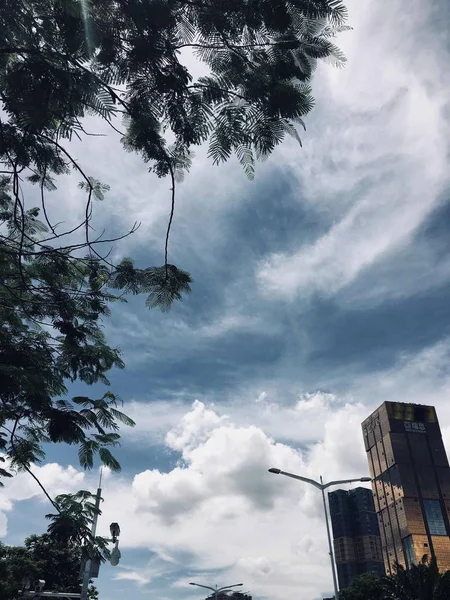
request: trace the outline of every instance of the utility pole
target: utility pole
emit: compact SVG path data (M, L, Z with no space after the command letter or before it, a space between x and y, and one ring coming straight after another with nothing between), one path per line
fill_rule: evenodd
M88 589L91 575L92 561L91 559L86 559L84 566L82 586L81 593L81 600L87 600ZM101 473L100 475L99 486L97 490L95 505L95 512L93 518L92 524L91 531L92 538L95 538L98 518L98 514L101 500Z
M44 592L45 580L37 580L35 583L35 590L30 590L31 584L31 578L27 575L22 579L22 590L19 590L19 598L31 598L35 599L44 598L51 598L87 600L89 588L89 582L91 578L98 576L98 568L97 574L93 575L93 563L92 559L86 558L84 563L81 593L53 592ZM116 566L120 562L121 554L118 545L118 540L120 533L120 528L118 523L115 522L110 524L110 531L113 538L105 540L115 544L111 554L110 562L112 566ZM102 473L100 473L99 485L95 499L95 511L93 517L91 529L91 534L93 539L95 538L101 499L101 491Z
M274 474L286 476L309 484L321 490L323 502L324 512L327 534L332 575L334 591L334 600L339 600L339 592L336 574L336 568L334 558L332 541L328 519L328 515L325 494L325 489L331 486L356 482L367 482L372 481L370 477L355 478L343 480L331 481L327 483L323 483L322 475L320 478L320 482L305 477L282 471L277 468L270 468L269 472Z

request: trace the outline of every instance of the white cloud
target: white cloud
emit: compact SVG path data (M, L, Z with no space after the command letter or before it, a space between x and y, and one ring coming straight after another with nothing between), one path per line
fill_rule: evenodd
M225 582L243 580L254 596L277 600L310 600L331 587L328 559L320 496L316 490L293 480L266 473L271 466L326 479L356 477L367 473L359 422L385 398L437 404L445 439L450 443L449 373L450 343L446 340L414 356L405 356L387 372L356 377L343 394L304 393L287 405L282 382L263 382L259 387L210 406L197 401L190 410L182 400L174 402L128 403L125 411L137 420L137 428L123 431L125 444L165 444L168 450L180 453L180 463L167 473L151 470L104 478L104 505L98 533L107 535L110 521L120 521L122 556L133 549L150 550L159 556L158 576L172 569L183 553L180 566L211 575L211 570L220 570ZM448 128L442 110L449 89L444 82L450 62L442 41L421 30L427 9L423 3L390 2L388 19L384 5L376 0L348 2L353 30L340 39L350 61L344 71L319 69L314 85L318 106L316 116L309 119L302 151L285 144L271 160L283 164L298 180L301 199L334 221L319 239L283 255L272 255L259 266L259 281L273 294L292 297L314 293L333 294L356 280L368 266L381 262L405 245L436 204L448 172L447 146ZM96 206L100 217L118 227L142 219L142 230L122 244L122 252L161 240L161 250L168 209L168 183L148 175L139 157L123 154L116 139L83 145L82 162L96 167L89 173L112 185L104 204ZM233 164L212 170L201 148L193 171L179 191L171 252L185 251L201 263L204 280L215 268L214 244L233 237L221 218L252 189ZM244 318L247 306L231 309L212 323L201 322L187 351L194 353L199 346L230 331L259 328L262 322L255 313L250 321ZM97 481L70 467L53 464L35 468L52 494L87 487L95 489ZM39 497L40 489L25 475L20 475L0 492L0 536L6 532L6 519L14 508L20 515L20 500ZM159 347L136 351L144 361L163 349L174 359L187 350L178 343L181 336L193 333L183 321L168 321ZM116 574L117 579L143 588L156 576L151 567L142 569L128 568ZM53 204L74 217L81 211L79 191L65 198L55 192ZM138 343L149 334L137 315L128 315L127 329ZM380 299L398 293L399 281L380 282ZM426 52L417 52L417 33ZM185 589L187 578L178 582ZM331 383L326 389L340 389ZM420 270L429 268L426 260Z
M168 446L175 450L182 451L185 449L194 448L198 446L200 442L204 442L208 438L212 431L225 422L227 418L226 416L218 416L213 410L208 410L202 402L196 400L193 405L191 411L183 416L178 427L168 432L166 438L166 442Z
M450 393L450 338L445 338L432 346L426 347L416 354L402 356L397 363L384 372L367 374L354 381L351 392L356 397L365 398L365 402L374 408L386 400L396 400L436 406L445 445L450 451L450 406L448 400Z
M195 401L193 410L186 414L187 404L181 400L144 402L135 400L126 404L126 413L136 421L136 427L132 429L123 429L121 434L130 443L152 445L164 443L164 437L167 431L166 441L171 449L179 451L186 442L185 438L178 441L181 436L208 435L219 422L231 422L247 428L256 422L269 436L286 442L308 444L322 437L324 424L329 415L351 399L319 391L299 393L293 402L287 399L282 382L260 382L255 390L248 389L241 393L236 389L222 394L221 401L216 401L211 405L215 412L206 407L202 401ZM202 433L197 429L197 419L201 419L204 429ZM273 387L262 391L261 388L271 383ZM192 424L192 432L189 431L188 423Z
M232 419L197 401L177 425L166 435L166 443L180 452L182 463L165 474L155 470L138 473L134 478L131 488L126 481L111 481L106 484L103 522L116 519L123 506L127 506L127 512L121 516L123 554L127 547L147 547L162 557L170 557L169 569L173 568L173 557L183 552L183 566L192 570L224 570L220 578L242 580L254 595L276 598L311 598L330 587L327 564L326 541L320 497L316 490L298 482L269 474L267 468L274 466L309 476L329 478L360 476L366 473L359 422L365 413L360 406L349 403L338 407L336 398L330 395L313 394L301 398L288 417L299 425L317 409L336 404L334 412L327 423L323 440L302 451L286 444L276 442L259 427L253 425L240 426Z
M43 502L47 503L49 502L35 480L27 472L20 472L12 478L3 480L4 486L0 491L0 537L4 537L7 533L7 512L11 511L16 502L33 498L37 498ZM54 497L59 494L66 493L78 490L82 486L85 475L71 466L66 468L56 463L49 463L42 466L31 465L31 471L40 481L51 497Z
M384 6L376 1L349 3L350 20L355 29L339 39L349 58L344 71L321 70L316 80L320 111L311 135L307 135L301 157L284 146L279 152L297 174L302 193L301 201L313 203L316 209L328 212L333 222L325 233L309 245L300 242L294 252L270 255L258 268L258 279L265 292L290 299L315 293L333 295L358 277L366 267L382 260L404 246L423 221L438 204L440 193L448 182L449 165L448 150L449 125L443 109L450 96L445 80L448 76L449 53L442 39L422 29L427 16L427 7L412 2L406 19L403 2L395 1L390 4L390 18L386 20ZM421 43L428 51L421 54L419 64L410 57L416 54L414 46L419 30L423 37ZM397 288L395 281L390 281L390 287ZM402 23L400 36L397 24Z
M450 341L446 340L415 355L403 357L391 370L356 380L351 391L356 400L328 393L303 394L290 406L272 403L269 394L259 394L251 408L254 424L243 423L243 409L238 412L196 401L172 426L167 422L165 441L167 447L180 453L180 464L167 472L147 470L135 474L133 479L112 474L104 478L102 516L99 523L99 534L107 535L110 521L120 521L122 557L124 561L132 549L151 550L157 561L140 568L126 567L116 575L117 579L134 584L143 590L157 578L189 570L191 581L197 572L225 582L242 580L255 597L269 597L273 600L309 600L331 589L325 532L320 492L300 482L267 473L267 469L272 466L314 478L322 475L326 481L368 475L359 423L385 398L436 403L444 432L449 431L450 411L447 407L450 373L449 363ZM71 489L78 487L82 473L47 464L39 472L50 487ZM275 415L275 430L284 422L289 431L298 430L297 441L302 447L276 441L271 430L272 420L269 415ZM8 495L8 509L19 499L31 496L26 481L16 483L19 490ZM189 580L184 575L178 578L177 589L183 589ZM94 487L96 483L93 476L82 485ZM314 431L314 441L307 427L309 423Z
M251 313L250 307L230 306L225 308L219 303L217 307L218 314L206 318L199 323L193 323L185 316L169 318L155 323L142 304L138 313L132 308L122 307L114 313L113 319L105 324L106 331L109 342L124 349L124 356L127 366L135 367L166 356L169 361L181 360L198 352L202 352L228 335L240 335L250 334L264 335L268 341L282 332L278 322L267 322L263 314L244 314Z
M260 394L248 411L257 425L243 424L244 409L235 412L232 407L206 406L198 400L165 437L167 446L180 452L181 463L167 473L145 471L136 475L131 488L126 481L111 481L106 492L104 523L116 518L125 504L129 508L123 518L123 547L144 547L157 553L171 571L179 553L183 553L182 565L192 571L220 570L220 581L242 580L254 595L282 600L297 599L308 600L331 588L320 494L313 488L296 481L266 473L270 466L316 478L322 475L325 480L366 476L368 470L362 442L360 423L381 401L397 399L436 404L445 436L448 442L450 415L447 401L450 382L449 356L450 342L446 340L415 355L405 356L389 370L356 379L347 397L322 393L304 394L291 406L272 403L268 394ZM271 413L275 417L291 431L298 429L297 442L304 442L300 448L273 440ZM306 426L312 424L315 442ZM179 579L179 587L186 585L187 578Z
M150 582L150 578L144 576L135 571L123 571L114 576L114 580L125 580L134 581L141 585L146 584Z

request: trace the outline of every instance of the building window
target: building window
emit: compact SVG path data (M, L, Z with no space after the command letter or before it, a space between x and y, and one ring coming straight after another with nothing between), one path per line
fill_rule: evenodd
M427 521L431 536L432 535L442 535L446 536L447 533L445 525L439 500L430 500L423 499L424 507Z
M414 564L415 560L414 549L413 550L412 538L410 535L403 540L403 546L405 558L406 558L407 566L409 569Z

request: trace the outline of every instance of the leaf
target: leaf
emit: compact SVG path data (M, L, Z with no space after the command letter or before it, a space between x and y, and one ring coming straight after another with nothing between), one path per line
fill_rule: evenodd
M64 409L65 410L52 409L49 415L48 428L47 428L49 437L52 442L64 442L68 444L78 443L84 440L86 436L83 427L88 427L89 425L88 421L84 419L84 417L75 411Z
M123 413L114 408L110 408L110 412L113 417L117 420L126 425L132 427L134 427L136 424L133 420Z
M106 448L100 448L99 453L100 458L104 464L110 468L114 472L120 472L121 468L120 464L112 455L110 451Z
M92 177L87 177L88 181L81 181L78 185L79 188L86 191L94 196L94 198L100 201L104 201L104 193L110 190L110 186L102 183L96 179Z
M78 452L79 461L81 466L85 469L89 470L93 468L93 460L95 452L99 450L100 446L98 443L92 440L85 440L80 444Z
M300 147L302 147L302 142L300 137L296 129L291 123L287 122L284 125L284 127L285 131L299 143Z
M170 264L160 267L154 267L146 269L143 283L145 290L151 290L146 301L146 305L150 308L159 307L162 312L167 312L175 300L182 300L182 293L190 293L191 289L190 284L192 280L191 276L187 273Z
M0 477L5 477L10 478L14 475L4 469L2 468L0 468ZM0 483L0 487L4 487L4 485L1 481Z

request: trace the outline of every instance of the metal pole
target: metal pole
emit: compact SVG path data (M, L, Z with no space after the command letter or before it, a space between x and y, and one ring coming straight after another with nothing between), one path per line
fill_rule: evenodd
M57 598L66 600L75 599L80 599L80 593L51 592L45 592L29 591L24 593L18 598L22 598L24 597L36 599L37 598Z
M81 600L87 600L87 598L92 562L90 559L87 559L85 563L81 593ZM96 510L93 518L91 530L92 537L94 538L96 534L96 530L98 518L98 513L100 505L101 499L101 489L100 486L97 490L95 505Z
M234 584L230 586L225 586L220 588L219 589L217 584L215 584L215 587L206 586L201 584L193 583L195 582L190 582L189 585L190 585L203 588L212 591L211 597L214 597L214 600L218 600L219 594L220 592L236 587L242 586L243 584L244 583Z
M320 476L321 488L324 510L327 533L329 548L329 553L331 565L333 580L335 600L339 600L339 595L335 569L333 549L328 518L327 508L325 494L325 488L323 484L322 476Z

